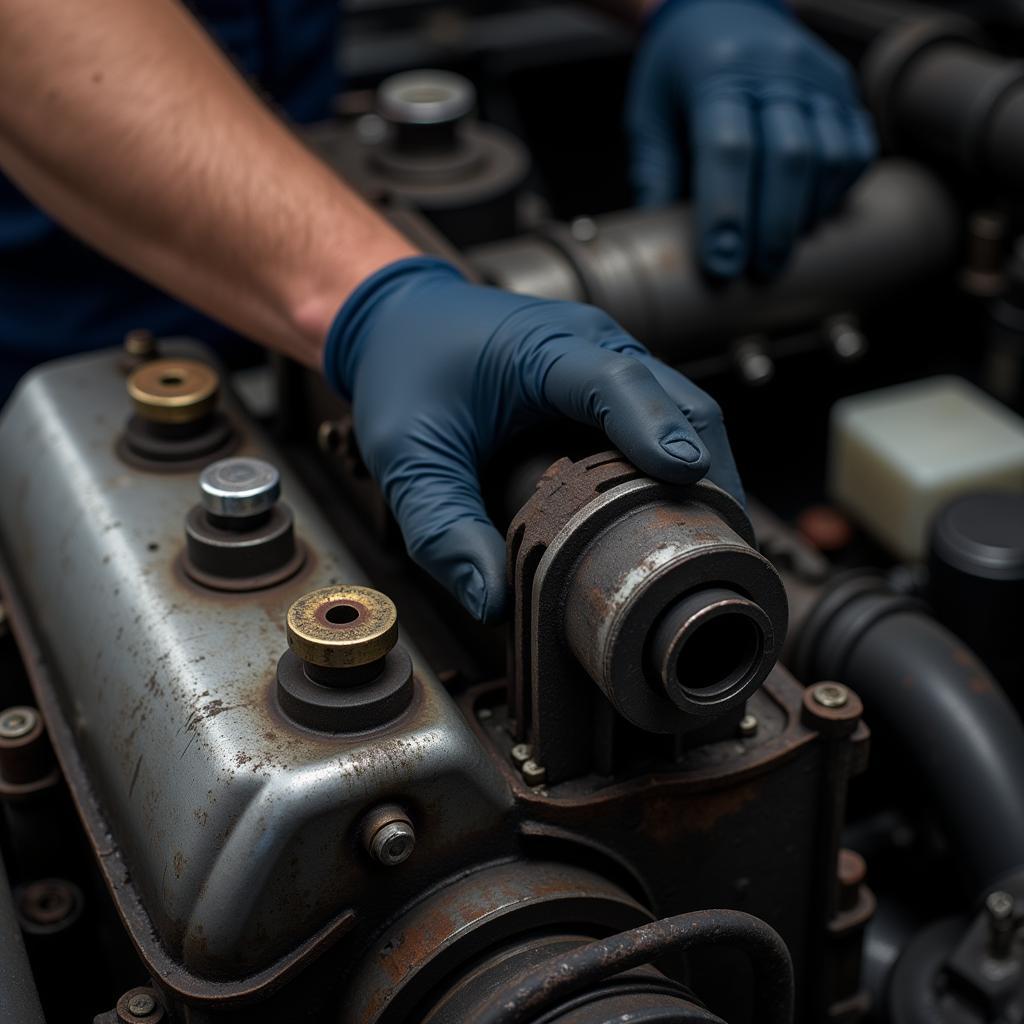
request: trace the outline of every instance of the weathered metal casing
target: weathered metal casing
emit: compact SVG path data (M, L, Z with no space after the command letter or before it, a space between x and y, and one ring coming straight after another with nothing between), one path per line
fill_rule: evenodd
M275 461L306 557L303 569L282 584L234 594L199 586L181 570L185 516L197 501L197 470L145 472L119 458L116 441L131 410L119 353L108 351L57 362L31 373L14 394L0 421L0 466L5 494L0 509L4 594L55 748L126 925L154 975L184 1000L229 1002L271 987L350 928L368 928L363 913L386 914L458 866L484 841L494 842L511 801L507 785L433 674L413 650L416 692L396 721L363 733L331 735L300 727L287 718L275 701L276 666L286 648L286 614L293 601L314 588L367 581L300 485L228 398L223 411L240 435L239 453ZM409 863L389 870L373 863L361 845L360 821L378 803L399 804L416 827L417 847Z

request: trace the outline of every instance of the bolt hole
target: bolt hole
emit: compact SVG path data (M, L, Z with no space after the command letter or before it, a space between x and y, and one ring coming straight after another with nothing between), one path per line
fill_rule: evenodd
M358 610L350 606L341 604L330 608L325 614L325 619L329 622L335 625L344 625L353 622L358 618L360 614Z
M698 627L685 641L677 663L677 676L684 689L699 694L716 691L736 684L749 672L760 653L760 634L755 624L747 617L737 614L725 614L710 619Z
M161 384L166 387L179 387L185 383L184 377L179 374L171 373L163 374L159 379Z

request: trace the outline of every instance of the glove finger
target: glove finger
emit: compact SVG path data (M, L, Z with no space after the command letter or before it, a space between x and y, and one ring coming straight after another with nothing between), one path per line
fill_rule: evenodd
M814 143L807 115L800 104L790 99L782 98L765 102L761 111L762 157L759 182L756 238L755 269L764 276L776 273L786 261L807 219L807 210L813 182L815 157Z
M681 165L680 146L671 111L660 109L660 105L650 108L642 108L633 103L628 122L630 141L630 177L637 203L643 206L666 205L678 197L681 186Z
M570 344L549 369L544 381L543 394L549 410L603 430L615 446L646 474L671 482L688 483L704 477L710 465L710 456L697 431L647 367L635 356L611 351L579 338L579 344Z
M721 409L714 399L677 370L652 356L639 357L700 436L709 452L711 463L706 477L745 505L745 495L727 434Z
M410 556L453 594L475 618L489 623L505 617L508 605L505 540L487 516L472 458L453 450L451 438L426 441L422 437L403 445L401 453L378 478L385 480L384 491L401 530Z
M814 207L812 217L815 221L829 216L835 212L845 194L866 166L873 152L870 135L865 136L858 124L858 117L829 99L822 97L815 101L812 112L812 127L816 138L818 154L818 168Z
M714 275L724 278L735 278L744 272L750 253L752 200L755 169L756 133L754 112L749 99L741 92L711 94L697 103L692 115L691 140L694 156L694 192L696 208L698 254L702 266Z

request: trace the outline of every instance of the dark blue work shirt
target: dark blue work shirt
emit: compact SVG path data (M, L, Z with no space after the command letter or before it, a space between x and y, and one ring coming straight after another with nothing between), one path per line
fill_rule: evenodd
M0 174L0 403L15 381L31 365L56 356L117 343L133 327L147 327L159 335L184 332L218 344L232 337L230 332L106 260L60 228ZM244 74L299 124L327 117L338 85L334 62L340 15L339 0L197 0L188 4Z

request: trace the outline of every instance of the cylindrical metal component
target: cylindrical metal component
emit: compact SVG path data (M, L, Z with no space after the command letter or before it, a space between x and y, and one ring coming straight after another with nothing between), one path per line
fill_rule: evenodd
M986 888L1024 865L1024 803L1019 780L1024 777L1024 725L1002 689L965 645L906 598L891 593L880 579L859 575L839 580L826 592L803 625L793 665L799 676L838 679L861 695L870 720L881 723L920 772L931 793L931 802L977 889Z
M250 457L233 457L214 462L203 470L199 480L202 505L208 512L217 516L231 519L250 518L269 511L276 503L280 495L280 476L276 468L266 460Z
M147 422L171 425L193 424L212 413L216 404L219 388L219 376L212 367L196 360L167 358L149 361L133 372L128 381L128 392L137 415Z
M415 845L415 830L407 815L398 807L385 807L372 811L364 827L365 843L367 851L374 860L386 867L397 866L405 861L412 855Z
M395 74L382 82L377 93L377 108L380 115L392 126L394 146L400 150L417 152L442 151L456 146L456 125L473 112L475 104L475 90L471 82L462 76L442 70L422 69Z
M287 615L287 639L290 648L305 664L330 669L346 669L362 667L381 660L394 648L398 638L397 609L387 596L371 588L359 586L327 587L303 596L292 605Z
M13 706L0 711L0 793L9 790L20 791L54 773L54 761L42 718L35 708L27 706Z
M593 218L596 232L582 243L568 225L552 225L543 232L479 246L467 252L467 260L490 282L514 292L548 298L590 302L602 308L661 357L677 363L715 351L722 343L748 335L817 325L827 317L869 307L899 289L952 266L959 252L959 222L956 206L942 185L923 168L898 159L879 163L851 191L842 210L799 244L787 268L770 283L736 282L722 288L709 284L696 262L692 213L689 207L631 210Z
M592 537L566 586L565 634L576 658L623 716L647 731L676 732L684 719L705 719L741 705L764 681L779 655L786 628L786 603L782 584L774 569L751 545L752 536L742 512L731 498L709 485L655 495L627 515L614 518Z
M958 497L943 508L933 521L929 562L929 600L939 619L958 634L985 662L1017 700L1024 698L1019 689L1024 679L1024 659L1019 636L1020 615L1024 604L1024 495L1009 493L982 493Z

